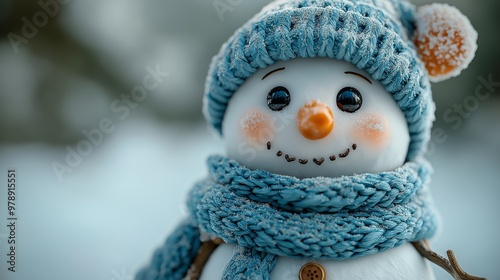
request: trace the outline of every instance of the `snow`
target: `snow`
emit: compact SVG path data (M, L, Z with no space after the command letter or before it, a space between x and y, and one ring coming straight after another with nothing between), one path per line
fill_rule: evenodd
M181 125L167 125L144 119L120 124L114 133L110 135L70 174L65 176L64 182L59 182L50 166L54 160L63 161L66 154L65 148L38 144L0 146L0 198L0 220L5 223L4 197L7 168L16 167L19 179L18 188L18 273L6 273L6 230L4 224L0 228L0 279L10 280L27 279L119 280L132 279L132 275L151 258L154 249L162 243L168 234L187 213L183 206L186 193L196 181L206 175L205 159L208 155L222 152L222 145L210 135L203 124L189 128ZM447 249L454 250L462 267L468 272L493 279L500 279L500 272L496 263L496 252L500 247L499 231L500 195L499 148L498 133L495 129L476 131L485 141L465 135L484 121L478 118L478 122L462 127L463 134L452 134L447 142L438 146L430 158L435 170L431 188L444 223L441 235L430 242L434 250L444 255ZM440 269L433 265L437 279L452 279Z
M6 253L5 205L4 201L6 189L4 183L0 184L1 198L0 219L2 223L0 230L0 279L10 280L25 279L65 279L86 280L90 279L117 280L127 279L150 259L155 248L163 242L167 235L187 213L184 207L184 199L187 192L195 182L206 175L205 160L209 154L219 153L222 149L201 124L189 131L182 126L164 125L150 121L129 123L117 126L117 130L89 155L72 173L65 176L63 182L59 182L51 167L51 163L55 160L63 162L66 154L64 147L55 147L36 143L27 145L5 146L0 148L1 182L6 182L6 169L12 167L16 168L19 180L17 201L19 222L17 236L18 241L17 270L15 274L7 273Z
M357 124L369 131L385 132L386 128L385 123L384 125L385 120L382 117L374 115L369 115L369 116L362 118L360 118L356 119L356 124Z
M250 112L246 115L240 120L240 124L242 129L254 132L258 132L259 129L268 122L268 118L266 114L259 110L254 111Z

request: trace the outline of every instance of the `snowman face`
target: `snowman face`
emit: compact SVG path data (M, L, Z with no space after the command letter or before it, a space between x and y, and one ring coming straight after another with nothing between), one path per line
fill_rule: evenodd
M358 173L374 173L392 170L402 165L405 161L410 139L406 120L401 110L383 85L350 63L327 58L307 58L279 62L265 69L261 69L248 79L235 93L229 102L222 126L226 150L228 157L251 169L260 169L275 173L303 178L320 176L333 177Z

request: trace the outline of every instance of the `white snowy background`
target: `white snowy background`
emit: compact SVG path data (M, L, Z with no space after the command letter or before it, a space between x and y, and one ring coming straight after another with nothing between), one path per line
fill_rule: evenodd
M183 1L73 0L61 7L58 13L16 52L7 38L9 32L22 34L22 17L30 18L41 9L34 1L15 1L1 0L0 6L0 161L0 279L12 280L25 279L123 280L132 279L135 272L149 261L154 249L161 244L172 229L187 214L183 207L186 193L195 181L206 176L205 159L209 154L224 152L221 142L208 132L200 114L204 78L211 57L232 32L268 1L187 0ZM432 242L433 249L444 255L447 249L453 249L465 271L492 279L500 279L500 270L497 254L500 250L500 124L500 86L495 86L489 99L478 103L456 127L444 120L443 113L473 98L475 89L481 84L478 77L500 81L500 73L495 30L499 23L496 12L500 7L496 1L475 2L463 0L448 2L459 7L470 18L480 34L478 57L462 76L433 87L438 109L435 127L443 130L447 138L443 143L438 136L429 156L435 170L431 188L443 221L442 231ZM122 121L110 108L112 102L141 82L146 73L145 67L158 65L171 75ZM54 161L64 163L68 146L74 148L85 138L80 131L95 129L102 118L111 118L115 127L72 172L58 179L52 167ZM9 168L17 169L17 254L16 273L7 272L6 174ZM225 3L229 9L220 14L214 7L215 2ZM436 267L437 279L452 279ZM419 5L431 1L413 1Z

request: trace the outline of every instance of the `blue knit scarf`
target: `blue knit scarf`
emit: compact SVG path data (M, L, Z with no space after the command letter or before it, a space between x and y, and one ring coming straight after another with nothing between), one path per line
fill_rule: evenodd
M151 267L142 270L136 279L182 279L200 243L198 229L210 236L218 237L229 243L237 244L237 249L224 272L224 279L267 279L279 256L324 260L338 260L369 255L399 246L405 243L429 238L435 233L437 225L436 215L427 187L431 170L430 166L424 159L408 162L396 170L377 174L363 174L333 178L322 177L301 179L293 177L273 174L262 170L250 170L229 159L219 156L213 156L208 159L210 177L194 186L189 196L188 203L191 219L180 227L155 254Z

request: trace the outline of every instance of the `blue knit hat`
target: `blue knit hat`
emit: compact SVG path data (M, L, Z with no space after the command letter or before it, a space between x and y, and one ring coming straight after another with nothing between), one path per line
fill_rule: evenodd
M222 134L222 122L229 100L244 81L258 70L268 67L278 61L284 61L295 58L329 57L334 59L347 61L364 70L384 85L404 113L408 124L411 139L407 159L412 160L424 151L430 137L430 133L435 109L430 88L429 77L412 41L415 30L415 7L404 0L284 0L271 3L239 29L235 33L222 47L219 53L213 58L205 88L204 113L209 124Z

